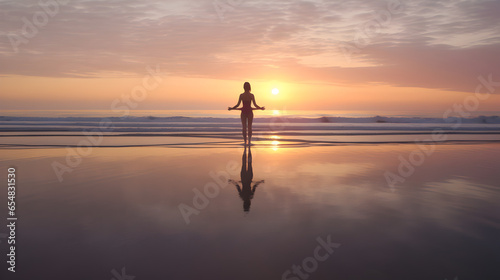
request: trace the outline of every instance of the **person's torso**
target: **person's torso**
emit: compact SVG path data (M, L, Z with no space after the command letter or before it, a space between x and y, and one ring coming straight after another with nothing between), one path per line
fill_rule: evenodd
M252 95L250 94L246 95L248 94L242 94L241 98L243 103L243 107L245 108L249 108L251 107Z

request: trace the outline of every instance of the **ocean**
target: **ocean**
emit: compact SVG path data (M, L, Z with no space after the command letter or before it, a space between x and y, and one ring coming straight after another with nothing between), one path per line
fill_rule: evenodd
M96 146L127 146L170 145L181 146L185 144L194 145L238 146L241 141L241 122L239 118L239 111L207 110L148 110L117 113L110 110L77 110L73 111L1 111L0 118L1 145L6 146L18 145L31 146L75 146L84 137L91 135L108 136ZM500 118L498 112L476 112L465 117L449 114L444 117L442 112L392 112L388 113L363 111L291 111L270 110L254 112L253 133L253 145L275 145L277 140L283 146L341 145L365 143L413 143L417 142L450 143L495 142L500 141Z

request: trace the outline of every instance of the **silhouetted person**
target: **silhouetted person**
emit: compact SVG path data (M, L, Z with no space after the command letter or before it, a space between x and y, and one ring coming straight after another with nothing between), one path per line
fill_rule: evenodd
M248 148L248 166L247 163L247 157L246 148L245 146L242 161L242 166L240 174L241 180L241 187L237 182L233 180L229 180L229 182L234 184L238 191L240 197L243 201L243 209L245 212L249 212L251 203L251 199L253 199L256 189L259 184L264 183L264 179L255 183L252 188L253 173L252 164L252 158L250 146Z
M258 109L265 110L265 107L261 107L256 104L255 97L251 92L251 87L249 82L245 82L243 88L244 86L245 93L240 94L238 102L234 107L228 107L228 110L241 110L242 133L246 146L247 142L247 126L248 128L248 140L249 138L248 144L252 143L251 142L252 132L253 114L253 110ZM237 108L242 101L243 103L243 107ZM251 105L252 101L255 107L256 108L252 108Z

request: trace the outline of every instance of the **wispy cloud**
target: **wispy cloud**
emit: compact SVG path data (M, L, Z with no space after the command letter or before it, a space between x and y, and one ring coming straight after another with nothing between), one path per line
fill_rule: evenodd
M60 7L60 12L41 28L38 35L19 47L19 52L14 53L7 34L20 34L25 16L29 21L40 8L37 1L26 0L22 1L0 1L0 75L52 76L96 76L120 73L142 73L143 65L160 63L173 75L229 79L254 78L273 76L291 80L315 80L333 84L354 83L386 83L390 85L447 89L470 92L478 74L485 73L499 74L500 56L500 1L401 1L404 8L402 13L396 15L348 62L339 48L340 43L352 41L362 24L372 19L387 7L389 1L259 1L247 0L224 14L225 21L220 21L211 1L154 1L140 2L128 0L116 1L74 0Z

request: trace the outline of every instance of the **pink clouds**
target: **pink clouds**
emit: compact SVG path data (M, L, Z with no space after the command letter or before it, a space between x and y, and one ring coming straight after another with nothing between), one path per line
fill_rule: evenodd
M75 0L70 2L40 30L39 34L21 47L18 53L13 52L6 35L21 31L23 17L28 17L38 10L37 1L15 1L1 2L0 37L0 75L50 76L54 77L85 76L92 77L107 72L142 73L144 65L160 63L171 76L191 76L221 79L264 78L275 77L296 81L316 81L335 84L353 84L382 83L394 86L432 88L459 91L472 91L478 75L499 75L500 55L500 17L500 5L498 1L453 2L447 1L401 1L405 6L404 12L394 17L390 24L372 37L353 59L374 66L368 67L342 67L343 54L339 49L340 42L349 42L362 24L387 5L387 1L257 1L247 0L225 14L225 21L220 21L210 1L150 1L141 4L128 0L116 2ZM315 67L304 65L299 61L309 55L324 56L327 66ZM339 56L338 61L328 61L331 56Z

